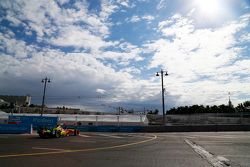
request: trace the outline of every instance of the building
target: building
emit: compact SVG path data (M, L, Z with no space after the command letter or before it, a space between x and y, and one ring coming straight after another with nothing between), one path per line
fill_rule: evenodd
M6 101L5 102L14 104L18 106L29 106L31 101L31 97L27 95L28 96L20 96L4 95L0 95L0 99L2 99L2 101Z

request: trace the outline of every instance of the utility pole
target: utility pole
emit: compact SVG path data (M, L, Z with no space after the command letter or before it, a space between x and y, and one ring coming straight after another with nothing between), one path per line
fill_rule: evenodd
M44 83L43 97L42 101L42 105L41 116L43 115L44 109L45 96L46 90L47 82L50 83L50 79L46 77L47 78L42 79L42 81L40 82Z
M164 88L163 76L164 77L163 75L165 71L165 75L165 76L169 76L168 75L167 71L162 70L161 68L161 71L156 73L156 76L160 76L159 73L161 74L161 81L162 95L162 104L163 118L163 124L165 127L165 108L164 93L165 89Z

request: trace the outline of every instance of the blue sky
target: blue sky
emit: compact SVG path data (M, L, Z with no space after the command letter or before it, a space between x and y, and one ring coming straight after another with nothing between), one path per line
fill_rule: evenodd
M88 110L109 111L120 105L128 109L133 108L137 110L160 108L161 104L161 95L160 78L154 74L161 69L167 70L169 74L164 80L166 103L167 108L175 106L199 104L207 105L226 104L229 91L234 105L250 99L250 49L249 45L250 41L250 2L246 0L161 0L157 1L143 0L134 1L130 0L105 0L101 1L93 0L59 0L55 1L47 0L23 0L9 1L0 1L0 94L10 94L21 95L30 94L34 103L41 103L42 90L43 86L41 82L42 78L49 77L52 81L48 86L46 103L52 106L60 106L64 105Z

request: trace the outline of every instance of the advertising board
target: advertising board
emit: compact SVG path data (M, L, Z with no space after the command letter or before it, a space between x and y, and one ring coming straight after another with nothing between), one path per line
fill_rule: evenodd
M26 133L30 133L31 129L31 125L25 124L19 124L15 125L11 124L0 124L0 134L19 134Z
M36 116L20 116L10 115L8 120L9 124L26 124L30 125L32 124L34 129L38 128L39 127L44 127L44 126L48 127L52 127L56 126L58 121L58 117L52 117Z

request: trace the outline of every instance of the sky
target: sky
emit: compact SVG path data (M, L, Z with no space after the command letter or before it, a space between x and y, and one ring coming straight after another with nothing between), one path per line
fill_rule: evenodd
M177 106L198 104L207 105L227 104L229 91L234 105L250 99L250 0L244 0L144 0L53 0L1 0L0 5L0 94L9 95L24 95L29 94L32 98L32 103L41 104L43 89L42 79L46 77L50 78L51 82L47 84L46 95L46 104L53 107L60 106L77 107L85 110L102 111L113 111L119 106L123 107L128 110L161 109L161 78L154 75L162 69L167 71L169 75L164 77L165 99L166 109Z

